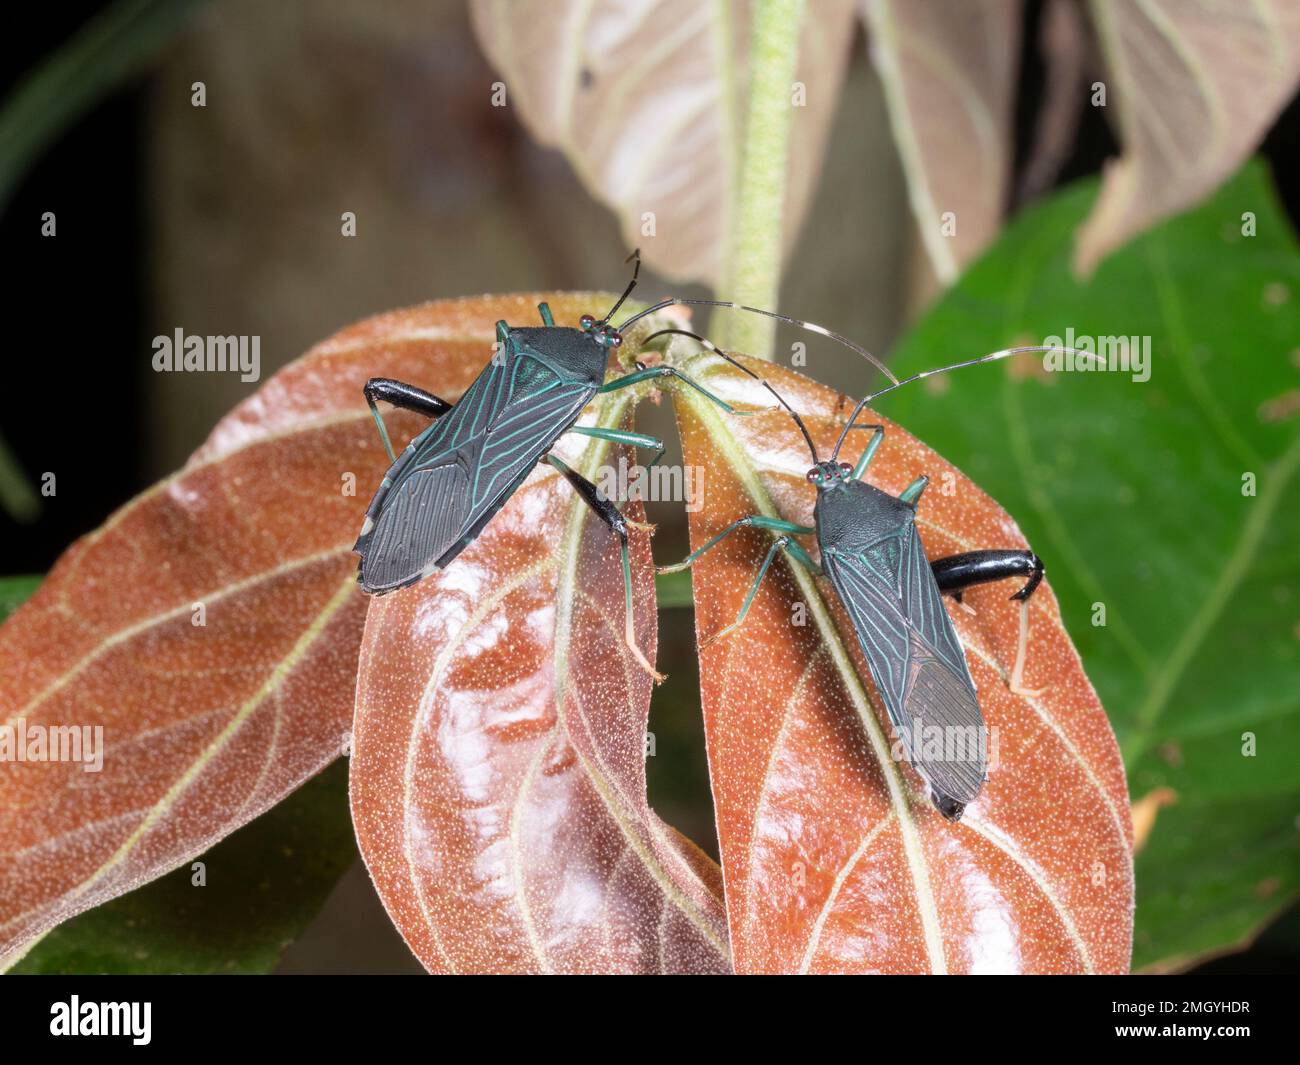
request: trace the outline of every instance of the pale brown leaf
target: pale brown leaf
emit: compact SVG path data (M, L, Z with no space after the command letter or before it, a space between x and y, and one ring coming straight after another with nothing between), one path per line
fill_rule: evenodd
M748 5L674 0L555 2L544 6L504 0L473 0L471 9L478 38L506 85L509 103L538 142L562 150L592 195L616 212L628 246L640 246L648 263L669 278L719 284L733 232L741 156L749 14ZM805 14L797 79L804 84L806 104L796 107L791 134L783 242L788 253L815 186L829 125L836 106L853 33L853 0L820 0ZM645 226L652 214L654 233Z
M76 762L0 760L0 968L47 928L177 867L271 806L346 749L351 724L358 655L367 599L356 586L353 547L369 497L389 464L361 393L368 376L408 379L455 400L488 359L493 321L535 322L537 297L511 296L435 303L368 319L341 331L280 372L222 420L185 468L127 504L63 555L34 596L0 627L0 723L15 728L102 727L103 770L88 773ZM571 318L610 299L568 295L553 300L557 314ZM411 432L422 423L411 414L388 414L395 432Z
M947 285L998 231L1008 191L1011 156L1011 105L1016 85L1020 0L973 0L957 4L940 0L864 0L872 58L885 88L891 123L906 174L911 204L927 254L939 279ZM945 232L943 217L951 212L955 232Z
M1122 156L1107 163L1098 202L1078 234L1074 260L1075 272L1088 275L1106 254L1153 224L1195 203L1233 174L1258 144L1274 119L1294 94L1300 77L1300 5L1290 0L1119 0L1092 0L1091 9L1109 68L1107 107L1123 146Z

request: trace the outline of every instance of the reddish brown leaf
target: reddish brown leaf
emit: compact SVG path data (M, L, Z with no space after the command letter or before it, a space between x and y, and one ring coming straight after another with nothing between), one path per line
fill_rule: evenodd
M1015 697L1006 682L1016 654L1019 612L1002 583L971 591L964 597L972 612L950 605L995 743L997 762L983 791L957 825L939 817L912 767L891 759L888 724L851 630L830 586L783 562L773 566L743 627L701 654L703 708L726 885L733 959L737 971L1034 972L1125 971L1130 957L1133 900L1132 833L1123 767L1111 729L1059 618L1055 599L1045 585L1032 600L1025 685L1046 690L1038 697ZM742 515L763 512L810 524L814 491L805 479L809 454L786 413L729 418L684 393L678 407L687 461L706 468L706 506L690 518L696 548ZM896 495L921 471L934 482L918 507L918 527L930 558L982 547L1020 547L1025 543L1011 518L942 458L892 425L870 471L870 481ZM695 569L697 631L702 639L733 622L771 538L746 529L703 557ZM827 454L849 409L844 397L772 364L751 363L807 415L818 446ZM709 378L718 392L741 403L772 406L756 383L726 368ZM806 625L795 624L794 603L806 603ZM866 433L844 450L850 461L860 452Z
M433 972L710 972L729 970L720 877L717 866L655 815L646 801L645 747L651 680L626 651L622 570L616 540L555 472L539 469L460 557L443 573L373 603L367 620L358 685L351 783L353 814L363 855L391 917L421 962ZM632 539L637 641L652 656L655 638L655 604L648 536L640 532ZM617 453L601 444L578 448L571 437L559 449L566 462L590 476ZM583 420L617 426L629 401L610 397L593 405Z
M183 470L131 502L62 557L36 595L0 629L0 723L104 726L103 772L92 774L71 763L0 762L0 959L11 956L52 925L177 866L270 806L340 753L351 723L357 658L367 599L355 588L352 547L370 493L388 464L360 392L367 376L388 375L419 383L451 399L459 395L489 357L493 321L536 322L536 297L517 297L439 302L366 320L337 334L283 371L223 420ZM558 314L573 318L591 301L579 296L551 300ZM411 432L420 422L397 414L391 423L398 434ZM206 610L205 626L191 624L198 603ZM355 495L343 494L346 474L355 475Z

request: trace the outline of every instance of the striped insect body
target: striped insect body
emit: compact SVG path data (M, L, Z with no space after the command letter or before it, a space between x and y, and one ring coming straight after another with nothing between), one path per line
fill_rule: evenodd
M864 474L884 438L884 427L855 421L870 399L932 374L1040 349L1016 347L898 381L861 401L841 430L830 459L823 461L802 418L767 380L700 337L688 333L766 387L796 423L813 459L806 478L817 490L813 527L760 513L739 519L676 565L661 567L661 573L684 569L739 528L759 528L777 534L733 623L704 641L709 644L741 626L777 551L828 581L847 614L904 757L928 785L931 802L944 817L955 822L979 794L987 778L989 735L961 643L942 600L945 593L957 597L972 585L1018 576L1027 580L1012 597L1022 603L1020 650L1008 686L1018 693L1025 643L1025 603L1043 578L1043 564L1031 551L1020 549L980 550L928 561L915 522L916 506L929 480L922 474L897 497L868 484ZM837 460L840 450L852 430L872 430L872 435L854 466ZM818 566L795 537L815 534L822 557Z
M976 798L985 780L987 765L987 732L967 663L915 525L915 506L837 469L821 479L814 514L823 570L845 607L887 713L909 761L929 783L936 806L951 819Z
M379 595L405 586L449 564L476 537L559 438L567 432L602 385L609 350L590 335L569 327L507 329L503 346L454 407L419 434L391 467L367 511L366 523L354 549L361 555L359 579L366 591Z

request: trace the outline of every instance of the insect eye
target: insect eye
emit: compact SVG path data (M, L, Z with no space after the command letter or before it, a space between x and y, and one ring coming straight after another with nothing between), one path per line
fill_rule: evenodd
M807 480L811 483L818 483L821 478L820 472L816 467L808 471L807 475Z
M583 314L580 319L580 326L585 331L590 332L595 324L595 320L593 316L589 314Z
M609 346L617 348L623 343L623 338L617 331L611 330L607 330L605 334L606 342Z
M852 473L853 469L852 465L846 462L842 462L844 463L840 463L840 468L844 473L845 475L849 475Z

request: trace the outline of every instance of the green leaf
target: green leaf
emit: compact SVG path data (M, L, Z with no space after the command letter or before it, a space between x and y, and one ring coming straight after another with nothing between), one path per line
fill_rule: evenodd
M694 608L692 579L688 570L670 573L658 573L655 580L657 605L660 610L674 608Z
M1247 940L1300 892L1300 759L1300 547L1300 255L1263 165L1252 164L1202 205L1113 254L1087 284L1073 280L1068 266L1073 234L1095 199L1095 181L1076 186L1025 214L907 338L895 366L900 375L1056 335L1150 337L1150 380L1140 384L1121 372L1042 373L1041 356L1028 355L931 380L877 401L879 413L895 418L965 471L1014 515L1046 564L1066 622L1121 741L1134 802L1169 787L1177 801L1162 807L1138 860L1135 967L1176 965ZM1246 211L1254 216L1255 235L1243 235Z
M29 974L266 973L273 970L283 952L310 923L341 876L357 857L347 802L347 764L339 760L258 819L231 835L198 859L205 865L206 886L194 886L190 863L126 895L80 915L51 931L10 971Z
M28 598L33 594L43 579L40 575L24 575L20 576L0 577L0 623L5 620Z

